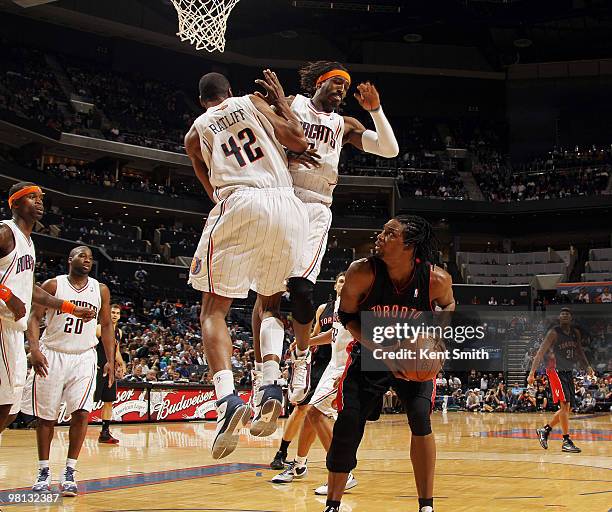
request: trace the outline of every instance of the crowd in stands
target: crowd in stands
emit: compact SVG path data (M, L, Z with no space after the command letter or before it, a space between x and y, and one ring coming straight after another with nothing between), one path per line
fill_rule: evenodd
M60 102L65 101L53 72L49 71L42 52L14 45L4 39L0 39L0 62L2 70L0 77L0 110L7 110L21 117L37 121L40 125L57 130L61 130L65 120L64 115L60 106Z

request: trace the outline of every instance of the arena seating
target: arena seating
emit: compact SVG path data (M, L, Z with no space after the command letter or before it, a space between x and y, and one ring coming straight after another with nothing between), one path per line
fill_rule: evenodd
M589 252L589 259L585 265L585 273L581 274L582 281L592 282L605 281L612 281L612 248L602 248L598 249L591 249Z
M545 274L561 274L564 281L568 274L568 264L559 257L552 251L540 251L542 252L519 253L476 253L458 252L456 256L456 262L466 283L473 284L529 284L533 276Z

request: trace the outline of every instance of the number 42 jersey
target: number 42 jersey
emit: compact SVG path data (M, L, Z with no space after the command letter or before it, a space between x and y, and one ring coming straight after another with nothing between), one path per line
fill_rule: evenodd
M248 96L226 98L220 105L210 108L194 121L194 126L199 135L203 159L209 171L209 179L214 191L214 197L217 202L228 197L237 188L271 188L292 187L292 182L285 152L281 144L276 140L272 125L256 107Z
M97 318L101 305L101 299L99 282L89 276L86 285L80 289L75 288L70 282L67 275L56 276L57 287L55 296L62 299L67 300L78 306L93 308L97 317L87 322L70 314L57 310L47 309L46 318L46 328L40 340L41 344L57 352L76 354L84 352L95 346L98 342L96 335Z

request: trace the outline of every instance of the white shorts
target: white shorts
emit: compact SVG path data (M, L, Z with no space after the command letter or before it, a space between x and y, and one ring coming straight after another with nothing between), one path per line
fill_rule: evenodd
M304 277L316 284L317 279L321 269L322 260L325 254L327 247L328 234L331 226L332 218L331 209L326 205L319 203L304 203L308 214L309 222L309 227L305 250L296 267L292 270L291 277Z
M21 398L26 380L27 370L27 361L24 344L24 332L7 327L5 322L0 320L0 405L5 405L12 404L10 414L15 414L19 412L20 408Z
M195 289L230 298L247 298L249 288L264 296L269 296L286 290L285 280L303 253L308 224L307 214L303 204L295 195L292 188L266 189L245 188L236 191L215 206L210 213L191 265L189 282Z
M97 353L94 347L80 354L63 353L55 351L41 344L41 351L47 359L49 365L47 378L42 378L34 373L34 369L30 371L23 394L21 409L24 413L48 420L57 420L60 412L61 403L66 403L66 415L71 414L75 411L80 410L92 411L97 369Z
M316 408L323 414L333 419L337 419L337 410L332 407L332 403L335 399L337 394L337 385L344 372L344 367L337 367L329 363L321 378L309 403Z

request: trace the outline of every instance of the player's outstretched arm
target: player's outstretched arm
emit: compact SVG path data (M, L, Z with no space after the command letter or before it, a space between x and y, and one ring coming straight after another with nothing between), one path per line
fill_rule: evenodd
M100 283L101 306L98 318L99 318L101 333L101 340L105 353L107 362L104 368L104 376L108 375L108 388L112 387L115 377L115 342L112 322L110 312L110 291L106 285Z
M38 376L45 378L48 373L48 362L46 358L40 350L40 325L47 308L43 305L37 303L33 303L28 321L26 336L29 342L30 352L30 361L34 370ZM51 295L55 295L57 287L56 279L51 279L44 282L41 287L44 291Z
M82 319L86 322L92 320L97 315L93 309L85 307L77 306L68 301L66 301L49 294L46 290L35 284L34 283L32 298L33 305L36 304L50 308L60 310L65 313L67 313Z
M583 339L582 335L579 330L577 333L578 341L576 348L577 355L580 362L583 366L584 369L590 377L594 375L594 371L589 362L584 351L582 344L582 339Z
M379 94L374 85L368 82L357 85L355 97L359 103L372 117L376 130L367 130L361 122L354 118L350 117L345 117L345 128L343 144L348 143L365 152L388 158L396 157L399 153L399 146L392 128L381 107Z
M211 201L215 202L213 194L214 191L209 179L209 171L203 159L201 149L199 135L194 125L192 126L186 135L184 141L187 156L190 158L196 176L204 188Z
M321 333L320 332L320 318L326 306L326 304L322 304L317 308L314 321L314 325L311 334L311 338L316 336Z

